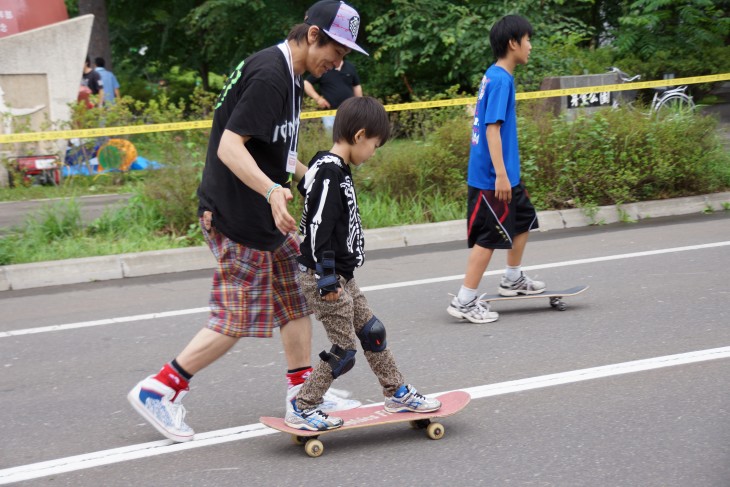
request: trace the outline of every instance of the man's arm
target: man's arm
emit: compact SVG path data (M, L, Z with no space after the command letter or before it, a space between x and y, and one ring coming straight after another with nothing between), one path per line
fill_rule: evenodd
M244 184L265 198L267 193L275 184L259 167L244 144L251 138L247 136L241 136L227 129L222 134L217 154L221 160ZM289 188L277 188L270 194L269 201L276 226L284 234L296 231L297 227L295 220L289 213L287 209L287 203L294 198Z
M315 100L320 108L330 108L329 102L317 92L312 83L307 80L304 80L304 89L308 96L309 96Z
M353 93L355 97L362 97L363 95L362 85L359 85L359 84L353 87Z

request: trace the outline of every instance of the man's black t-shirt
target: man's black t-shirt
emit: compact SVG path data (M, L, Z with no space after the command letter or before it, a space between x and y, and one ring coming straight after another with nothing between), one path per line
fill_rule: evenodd
M249 57L237 67L222 90L215 109L205 166L201 183L198 189L200 204L199 213L209 209L213 214L213 224L216 229L239 244L261 250L272 251L283 243L285 236L276 228L270 207L265 198L245 185L219 158L217 154L222 134L227 129L239 135L251 137L245 146L259 167L273 182L289 187L286 166L289 149L296 150L291 138L297 139L302 92L299 76L296 76L294 99L292 101L292 76L284 49L274 46L263 50Z
M319 84L321 95L329 102L332 109L336 109L345 100L353 96L353 87L360 85L360 80L355 67L347 61L344 61L340 70L332 69L326 72L323 76L318 78L311 75L305 79L314 85Z

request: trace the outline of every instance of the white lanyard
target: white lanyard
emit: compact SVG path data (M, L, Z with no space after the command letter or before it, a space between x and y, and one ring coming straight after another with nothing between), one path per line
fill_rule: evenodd
M278 45L279 48L285 56L290 73L292 86L292 106L293 128L293 133L290 140L289 153L287 163L287 171L292 175L296 170L296 165L298 161L297 156L298 133L299 123L299 114L296 110L296 106L295 77L293 69L293 59L291 50L288 42L285 41ZM299 107L301 109L301 99Z

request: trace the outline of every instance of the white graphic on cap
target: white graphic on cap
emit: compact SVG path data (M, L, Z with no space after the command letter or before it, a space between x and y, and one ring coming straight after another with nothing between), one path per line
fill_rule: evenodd
M360 23L360 18L357 16L352 16L349 22L349 29L352 35L353 39L356 39L358 34Z

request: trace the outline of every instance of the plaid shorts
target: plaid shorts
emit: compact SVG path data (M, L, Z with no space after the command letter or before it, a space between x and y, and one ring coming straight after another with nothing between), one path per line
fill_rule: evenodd
M214 238L205 230L201 219L201 226L206 242L216 258L218 265L213 277L209 305L211 310L207 327L215 332L232 337L249 337L266 338L271 337L273 328L284 325L291 321L312 314L297 282L298 265L296 260L299 250L299 240L290 234L281 246L273 251L261 251L240 245L216 231Z

